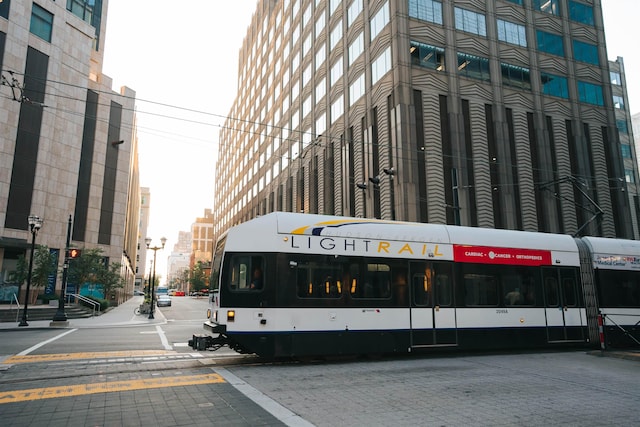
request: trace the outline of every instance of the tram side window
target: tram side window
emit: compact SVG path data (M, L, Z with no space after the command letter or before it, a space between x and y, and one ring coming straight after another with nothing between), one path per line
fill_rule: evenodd
M350 293L354 299L360 298L367 299L387 299L391 297L391 268L388 264L366 263L361 269L359 265L353 264L350 269L350 273L352 280L352 285L350 288Z
M563 300L565 306L576 306L577 304L575 288L575 280L568 278L563 278L561 282L562 286Z
M229 286L231 290L238 291L261 291L264 287L264 267L263 257L259 256L235 256L231 258L230 267L230 271Z
M305 261L295 261L293 267L296 267L296 280L297 296L300 298L340 298L343 291L343 285L341 269L335 266L325 262Z
M600 270L596 273L600 303L601 307L617 307L640 308L640 272L636 271L610 270Z
M464 278L465 296L465 304L468 306L498 306L498 295L497 291L498 287L498 281L496 277L491 275L472 273L467 273L462 277Z
M533 277L523 270L516 269L507 273L502 276L502 288L504 296L504 302L505 306L530 306L535 305L535 281Z
M544 290L546 299L546 303L547 307L557 307L559 304L558 288L557 279L554 277L545 277L544 282Z

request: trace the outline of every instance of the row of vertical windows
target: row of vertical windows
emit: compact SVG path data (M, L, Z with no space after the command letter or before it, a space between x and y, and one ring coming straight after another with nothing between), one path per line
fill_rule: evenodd
M542 90L542 94L554 96L566 99L569 99L568 81L566 77L559 76L546 73L541 73Z
M530 70L527 68L504 63L501 64L502 83L505 85L518 88L527 90L531 90Z
M538 48L540 51L551 54L564 57L565 55L564 49L563 40L562 36L554 34L539 30L536 31Z
M594 25L595 20L594 19L593 7L577 1L569 0L568 4L569 6L569 16L571 20L589 25ZM560 15L559 0L533 0L533 9L539 11L555 15ZM521 5L523 4L522 0L506 0Z
M604 101L602 87L599 85L581 81L578 81L578 88L579 100L582 102L602 106L604 105Z

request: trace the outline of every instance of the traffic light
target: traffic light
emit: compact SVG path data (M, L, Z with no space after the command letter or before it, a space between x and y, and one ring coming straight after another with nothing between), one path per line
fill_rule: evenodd
M74 259L79 258L81 255L81 251L82 250L73 248L69 250L69 258Z

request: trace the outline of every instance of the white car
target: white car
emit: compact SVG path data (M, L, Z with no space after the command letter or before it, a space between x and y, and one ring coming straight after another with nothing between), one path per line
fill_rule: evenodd
M170 297L167 295L159 295L157 299L157 305L158 307L167 306L171 306L171 297Z

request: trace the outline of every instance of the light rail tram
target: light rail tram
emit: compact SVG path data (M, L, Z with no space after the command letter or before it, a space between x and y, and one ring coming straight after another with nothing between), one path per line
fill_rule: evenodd
M204 328L214 335L194 335L190 343L196 349L216 349L225 344L237 351L272 357L382 353L403 353L435 348L486 349L528 348L568 345L597 346L600 342L599 318L605 317L604 335L609 346L635 346L640 338L640 242L592 237L575 238L566 235L292 213L274 212L232 227L216 242L211 275L210 307Z

